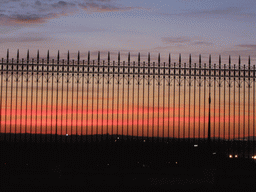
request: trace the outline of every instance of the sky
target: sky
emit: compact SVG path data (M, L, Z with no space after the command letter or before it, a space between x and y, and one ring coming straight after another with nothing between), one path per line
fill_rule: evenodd
M150 51L152 61L157 61L158 52L161 54L161 62L167 62L169 53L173 56L172 62L176 60L181 52L183 62L188 62L188 55L192 53L192 62L198 62L198 55L202 54L202 62L208 62L208 55L212 54L214 63L218 61L218 55L222 54L223 62L227 63L228 54L232 56L232 63L237 63L238 54L242 56L242 63L246 65L249 54L253 62L255 61L256 43L256 26L256 0L250 0L168 0L74 0L5 0L0 0L0 57L6 57L6 50L10 48L10 57L16 57L17 48L20 50L20 57L25 57L29 48L31 57L36 57L36 52L40 49L40 56L45 58L49 49L51 58L56 58L59 49L61 58L65 59L69 49L71 59L76 59L79 50L82 59L87 59L88 50L91 52L91 59L97 59L97 52L101 51L101 59L106 61L108 50L111 54L111 60L117 60L117 52L121 52L121 61L127 61L129 51L131 55L131 61L137 61L137 56L140 51L141 61L147 61L147 56Z

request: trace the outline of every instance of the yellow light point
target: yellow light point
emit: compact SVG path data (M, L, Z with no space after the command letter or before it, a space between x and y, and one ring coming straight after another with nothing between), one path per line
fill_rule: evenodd
M232 155L229 155L229 158L232 158Z
M239 157L237 156L239 155L235 155L235 158Z

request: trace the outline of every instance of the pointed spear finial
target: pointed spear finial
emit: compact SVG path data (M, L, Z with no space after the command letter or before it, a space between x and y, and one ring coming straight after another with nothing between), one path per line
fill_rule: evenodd
M241 64L241 58L239 54L239 68Z
M150 53L148 51L148 65L150 65Z
M201 64L201 54L199 54L199 64Z
M17 64L19 61L19 48L17 51Z
M191 54L189 54L189 63L191 66L192 61Z
M130 64L130 51L128 54L128 64Z
M88 66L90 63L90 51L88 51Z
M78 50L78 56L77 61L78 59L78 65L80 62L80 52Z
M37 65L39 62L39 50L37 50Z
M248 64L250 68L251 63L250 56L250 54L248 58Z
M231 64L231 56L229 54L229 67Z
M59 50L58 49L57 60L58 64L59 62L59 58L60 58L59 54Z
M169 67L171 63L171 54L169 52Z
M49 49L47 52L47 64L49 64Z
M158 63L160 66L160 52L158 55Z
M9 61L9 49L7 49L7 64Z
M179 64L181 64L181 53L179 53Z
M29 49L27 52L27 62L29 62Z
M69 53L69 49L68 51L67 58L67 63L69 64L70 57Z
M221 55L219 55L219 69L221 65Z
M209 56L209 63L211 66L211 53Z

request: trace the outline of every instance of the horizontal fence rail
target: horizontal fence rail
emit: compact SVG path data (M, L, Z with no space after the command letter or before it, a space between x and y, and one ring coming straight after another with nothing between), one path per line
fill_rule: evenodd
M239 150L248 156L254 155L255 145L255 86L256 72L255 65L251 65L250 56L246 65L242 65L240 57L237 64L231 64L231 56L228 64L222 64L220 55L218 64L212 64L210 55L208 63L201 63L201 55L199 55L199 63L192 63L190 54L189 63L181 63L181 54L178 63L172 63L170 53L168 62L160 63L160 53L157 62L150 62L150 54L148 54L148 62L140 62L140 52L138 56L138 62L130 62L130 52L128 56L128 62L120 62L120 51L118 55L118 62L110 62L110 52L106 62L100 60L100 52L98 52L98 60L90 61L90 52L88 52L88 60L80 60L80 52L76 61L71 59L68 51L67 60L60 60L58 51L57 60L50 60L48 51L46 60L39 58L39 50L36 59L30 59L28 50L26 60L19 58L19 50L16 59L9 59L9 50L7 50L7 58L0 61L1 82L0 103L0 112L1 140L7 140L6 135L10 133L14 134L14 138L10 135L9 139L15 141L24 136L26 141L30 133L30 140L36 141L39 136L41 141L64 141L69 142L73 140L87 141L108 139L110 135L114 139L136 138L168 141L172 139L183 139L187 138L195 142L204 139L219 141L232 141L238 140L249 142L240 146Z

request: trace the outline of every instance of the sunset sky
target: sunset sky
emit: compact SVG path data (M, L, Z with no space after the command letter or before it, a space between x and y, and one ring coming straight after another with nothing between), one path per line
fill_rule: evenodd
M86 59L88 51L91 51L91 59L97 59L97 51L101 51L101 60L107 59L107 51L111 51L111 60L117 60L117 52L121 51L121 60L127 61L128 52L131 52L131 61L136 61L139 51L141 54L141 61L147 61L147 53L151 52L151 60L157 60L158 53L161 53L161 61L168 61L168 54L171 53L174 60L178 58L178 54L182 53L185 62L187 62L188 53L191 53L193 57L193 62L198 62L198 54L201 53L203 57L203 62L207 62L208 54L212 54L213 58L213 62L217 62L219 53L223 56L223 62L226 62L229 54L233 56L233 63L237 63L239 53L242 57L242 61L245 65L250 54L253 62L255 61L256 43L256 29L255 25L256 21L256 0L225 0L162 0L160 1L152 0L67 0L63 1L55 0L0 0L0 57L6 57L6 50L10 48L10 57L15 57L17 49L20 49L20 55L25 58L27 49L29 49L31 57L35 57L37 49L40 50L41 57L45 57L49 48L51 58L55 58L59 49L62 58L66 58L66 54L69 49L72 58L76 58L78 50L80 50L82 59Z

